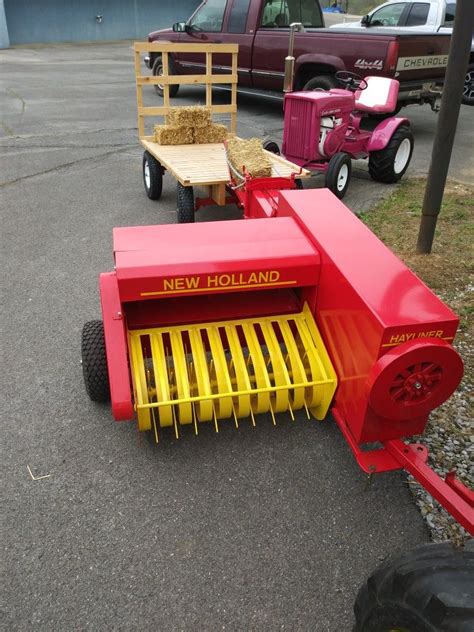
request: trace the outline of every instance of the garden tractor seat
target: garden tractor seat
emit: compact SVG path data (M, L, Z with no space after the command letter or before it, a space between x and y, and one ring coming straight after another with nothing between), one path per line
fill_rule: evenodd
M389 78L372 76L367 76L365 80L367 84L367 88L363 90L358 89L355 93L355 106L358 111L374 113L380 114L385 113L391 113L396 110L398 97L399 87L398 81Z

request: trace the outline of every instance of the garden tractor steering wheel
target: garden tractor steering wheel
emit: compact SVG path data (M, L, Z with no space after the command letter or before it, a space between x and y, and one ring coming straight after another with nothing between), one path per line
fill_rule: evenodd
M354 92L358 90L365 90L368 86L367 81L361 76L355 73L347 71L337 71L335 74L335 78L342 84L343 84L345 88Z

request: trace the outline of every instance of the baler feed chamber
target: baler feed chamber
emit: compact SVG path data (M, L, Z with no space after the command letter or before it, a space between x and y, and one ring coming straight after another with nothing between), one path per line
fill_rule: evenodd
M254 414L271 413L274 422L276 413L288 412L293 418L293 411L304 408L318 419L325 417L336 387L336 376L311 313L306 305L301 313L136 330L129 331L129 348L139 430L153 429L158 441L158 428L172 426L178 438L180 426L192 424L197 434L199 422L213 422L217 431L219 419L233 418L237 427L239 418L250 418L255 425Z

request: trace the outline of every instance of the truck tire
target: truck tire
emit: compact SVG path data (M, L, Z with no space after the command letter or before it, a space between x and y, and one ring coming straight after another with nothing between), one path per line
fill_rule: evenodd
M474 65L469 66L469 67L465 77L465 82L464 82L462 102L467 105L474 105Z
M325 186L329 189L340 199L342 199L346 193L349 185L351 174L351 159L347 153L339 152L331 157L325 175Z
M312 78L303 85L303 91L313 91L317 89L328 90L332 89L337 87L337 82L333 75L319 75Z
M143 155L142 168L143 166L143 180L146 193L149 199L154 200L159 200L162 194L163 178L163 169L161 164L154 158L155 157L146 150Z
M359 590L354 606L356 622L352 632L388 632L392 630L402 630L406 632L471 632L474 628L474 549L472 540L462 549L456 549L449 543L422 545L399 556L388 560L378 567Z
M401 125L394 133L386 147L379 151L374 151L370 153L369 160L369 173L373 180L384 183L395 183L403 176L409 165L412 156L414 144L414 138L410 129L405 125Z
M105 347L105 343L103 322L99 320L91 321L85 323L82 330L81 351L83 375L86 391L92 401L97 402L108 402L110 399L110 390Z
M177 182L177 219L178 223L193 223L195 220L195 209L193 187L186 187Z
M153 64L152 71L154 76L158 76L163 74L163 66L162 57L158 56ZM175 97L178 93L179 85L169 85L169 97ZM163 87L159 85L155 85L155 89L158 95L162 97L164 96L164 92ZM174 70L171 58L169 56L169 73L174 75Z

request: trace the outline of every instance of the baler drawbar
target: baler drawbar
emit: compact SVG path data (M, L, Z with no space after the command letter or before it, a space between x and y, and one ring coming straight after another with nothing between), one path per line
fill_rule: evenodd
M115 271L99 275L103 320L86 324L83 335L83 366L87 392L96 402L110 399L115 420L137 419L139 430L152 431L157 442L168 427L178 437L188 425L196 433L204 422L218 426L228 418L237 428L245 417L254 426L256 414L268 413L273 424L281 413L293 418L299 409L321 421L331 412L363 470L368 474L406 468L473 534L474 495L451 474L444 480L426 465L427 449L418 444L405 444L403 440L423 433L430 412L448 398L459 384L463 371L462 361L452 344L459 322L457 316L432 293L330 190L296 190L292 178L281 186L275 180L247 180L237 193L247 219L193 224L114 228ZM377 449L365 450L365 444L379 442Z

